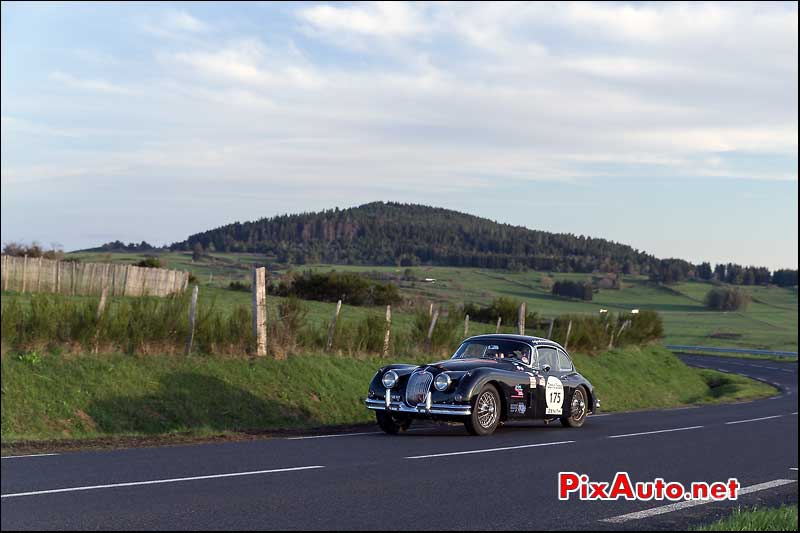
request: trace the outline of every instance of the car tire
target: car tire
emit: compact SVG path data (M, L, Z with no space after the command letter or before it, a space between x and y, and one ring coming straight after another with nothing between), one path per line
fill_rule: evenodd
M385 411L376 411L376 419L379 426L385 433L394 435L407 430L410 426L412 421L410 417L399 415L393 415L392 413Z
M465 426L468 432L477 436L487 436L492 434L500 424L502 412L502 406L499 394L496 388L492 385L485 385L480 391L476 397L473 406L472 413L465 422Z
M587 418L589 407L588 395L586 390L583 386L579 386L573 393L569 406L569 416L564 416L560 418L562 425L566 427L576 428L582 426Z

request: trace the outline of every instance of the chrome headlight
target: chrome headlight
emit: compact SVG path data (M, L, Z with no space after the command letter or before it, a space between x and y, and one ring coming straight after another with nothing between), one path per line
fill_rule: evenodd
M398 377L397 373L392 370L390 370L384 374L382 378L382 383L385 388L389 389L395 386L397 382Z
M450 377L445 373L441 373L435 378L434 385L437 390L441 392L447 390L450 386L452 381Z

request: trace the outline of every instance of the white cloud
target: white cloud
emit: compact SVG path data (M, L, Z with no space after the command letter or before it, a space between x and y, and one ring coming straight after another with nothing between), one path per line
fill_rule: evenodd
M245 86L259 86L263 87L286 86L301 88L320 88L324 82L308 65L287 63L285 55L271 53L261 41L251 38L228 43L214 51L193 51L159 55L162 62L176 64L190 67L191 71L212 80L229 84L241 83Z
M208 25L184 11L171 11L166 17L167 25L176 29L191 32L204 32L210 29Z
M145 16L139 20L139 26L142 31L153 36L168 40L185 41L192 42L196 39L202 37L213 30L212 26L184 11L180 10L171 10L155 15Z
M120 85L116 84L100 79L93 79L79 78L67 73L59 71L55 71L50 74L50 79L63 84L68 87L91 92L96 92L121 95L128 95L133 93L133 89Z
M359 3L342 7L330 5L317 5L299 10L298 16L319 31L328 32L350 32L372 36L410 36L425 32L428 28L428 22L421 17L423 9L418 4L403 2L375 2L373 3Z

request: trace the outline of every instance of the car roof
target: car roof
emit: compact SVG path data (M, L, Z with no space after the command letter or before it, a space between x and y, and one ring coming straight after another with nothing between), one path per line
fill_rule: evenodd
M513 334L484 334L470 337L464 340L463 343L470 340L487 339L509 340L525 342L535 346L538 345L551 345L563 349L563 347L558 343L549 339L539 337Z

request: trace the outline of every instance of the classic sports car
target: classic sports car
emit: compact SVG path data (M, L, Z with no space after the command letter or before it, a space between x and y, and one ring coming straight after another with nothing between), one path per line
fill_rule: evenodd
M470 337L462 343L451 359L421 366L396 364L380 368L370 384L365 406L375 411L378 424L386 433L396 434L407 429L415 418L463 422L469 432L475 435L490 435L502 423L508 420L542 419L548 422L558 419L566 427L581 427L589 412L595 413L600 403L591 384L576 371L570 357L559 344L544 338L516 335L497 334Z

